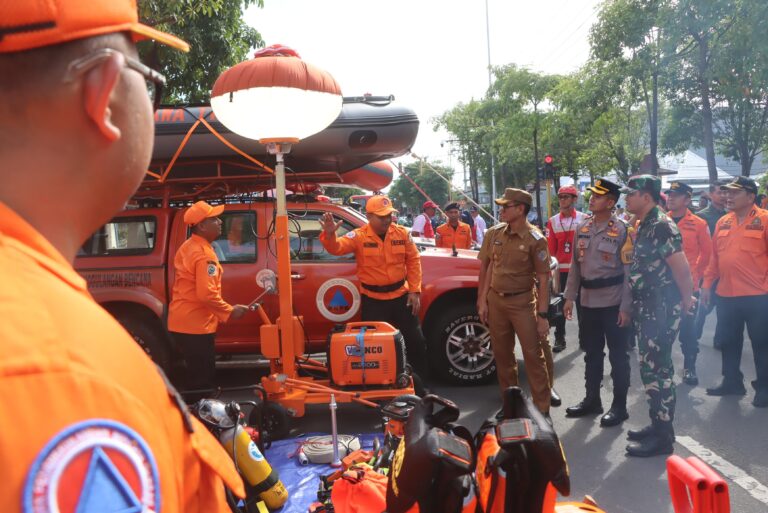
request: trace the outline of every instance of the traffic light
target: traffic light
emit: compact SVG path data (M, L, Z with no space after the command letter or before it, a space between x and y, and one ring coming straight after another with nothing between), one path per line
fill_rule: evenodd
M544 177L547 179L554 179L554 169L553 164L554 160L552 155L548 154L544 156Z

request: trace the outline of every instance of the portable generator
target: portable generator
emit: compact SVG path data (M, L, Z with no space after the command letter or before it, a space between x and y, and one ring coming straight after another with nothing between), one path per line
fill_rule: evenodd
M336 326L329 335L327 357L330 382L339 386L395 385L405 372L406 353L404 339L399 330L385 322L355 322Z

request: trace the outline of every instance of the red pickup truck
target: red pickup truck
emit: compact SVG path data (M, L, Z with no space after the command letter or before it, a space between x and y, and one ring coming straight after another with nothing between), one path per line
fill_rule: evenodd
M173 259L178 248L189 235L178 207L126 209L95 233L82 246L75 263L76 269L84 276L95 299L121 322L158 364L167 366L175 354L165 330L165 319L174 277ZM459 384L488 382L495 372L488 331L480 322L475 308L479 267L475 251L460 250L455 255L448 249L422 248L423 287L421 321L429 346L428 350L436 373L444 379ZM350 208L303 198L288 204L290 216L292 273L295 309L303 317L309 351L325 352L326 338L335 323L359 320L360 300L354 255L332 256L320 244L320 216L328 210L344 221L339 230L339 236L366 223L365 218ZM248 304L262 291L255 283L256 272L266 268L277 270L273 229L274 204L272 199L250 197L246 202L228 203L222 217L224 231L214 247L224 268L223 297L230 303ZM216 337L217 352L222 353L259 353L259 315L252 313L244 318L221 325ZM264 305L270 318L276 319L278 311L277 297L267 296Z

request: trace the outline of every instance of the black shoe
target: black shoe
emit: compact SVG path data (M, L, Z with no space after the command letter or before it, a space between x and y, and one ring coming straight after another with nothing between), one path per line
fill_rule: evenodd
M633 442L627 445L626 452L628 456L641 457L649 457L659 455L665 455L672 454L674 450L673 441L674 439L668 436L654 433L639 441Z
M566 342L564 337L562 338L556 338L555 344L552 348L553 353L558 353L563 351L566 347Z
M746 395L746 390L743 383L728 383L724 381L716 387L706 389L706 394L712 396L722 396L731 395L742 396Z
M554 407L556 407L561 406L562 402L561 398L554 388L551 389L551 394L550 405Z
M604 410L600 401L585 399L576 405L566 408L566 417L580 417L588 415L593 415L602 414Z
M627 433L627 439L631 441L640 441L650 436L655 434L655 429L652 424L638 430L629 430Z
M629 418L628 411L627 413L626 409L614 408L612 407L609 411L602 416L600 420L600 425L603 427L609 427L616 426L620 424Z
M696 386L700 383L694 369L684 369L684 372L682 380L685 384L692 386Z
M752 405L757 408L763 408L768 407L768 391L764 390L757 391L753 400Z

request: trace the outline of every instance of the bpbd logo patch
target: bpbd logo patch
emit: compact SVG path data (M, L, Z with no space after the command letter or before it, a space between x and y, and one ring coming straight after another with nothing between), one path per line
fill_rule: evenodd
M97 419L77 423L60 432L46 444L33 463L28 474L24 490L23 509L24 513L154 513L160 511L160 494L157 464L147 444L140 435L128 427L112 420Z

